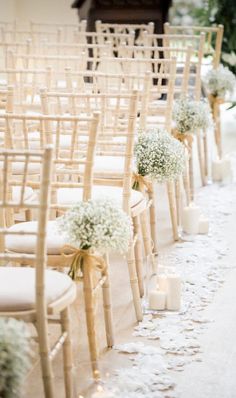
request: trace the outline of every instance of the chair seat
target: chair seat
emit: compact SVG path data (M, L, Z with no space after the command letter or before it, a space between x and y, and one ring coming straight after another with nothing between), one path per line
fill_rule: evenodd
M29 133L30 148L31 148L35 149L40 147L41 146L40 141L40 133L37 131L36 131ZM60 135L60 147L63 148L70 148L72 144L72 134L62 134L64 135ZM56 134L52 134L52 143L55 144L56 144ZM71 125L69 126L68 124L68 129L71 130ZM66 124L64 127L66 128Z
M92 199L97 199L103 197L111 198L120 206L122 206L123 196L122 198L123 191L122 187L111 186L99 185L94 185L92 188L92 196L91 194ZM83 190L79 188L59 188L57 192L57 200L59 204L66 205L72 205L77 202L82 200ZM131 190L131 208L136 206L145 199L141 191Z
M0 312L26 311L35 309L35 269L27 267L0 267ZM70 289L74 289L74 293L72 290L72 297L76 298L76 286L75 284L68 275L52 270L45 270L45 294L46 302L48 306L57 300L61 299ZM72 298L69 302L73 302Z
M20 162L20 161L18 162L13 162L12 165L12 173L15 175L21 175L24 173L24 169L25 165L24 162ZM41 164L36 162L34 163L30 162L28 166L28 173L31 174L39 174L40 172ZM0 164L0 169L1 169L3 165L1 161Z
M31 187L26 187L25 191L24 200L25 201L36 198L36 194L35 193ZM17 186L14 186L12 189L12 199L17 202L21 193L21 187Z
M24 253L35 253L36 243L36 237L27 235L6 235L5 242L5 246L7 250L15 252ZM59 232L55 221L49 221L47 227L47 237L46 241L47 253L49 255L56 255L60 254L63 246L66 243L61 233ZM37 232L38 223L35 221L29 221L15 224L8 229L11 231Z
M117 173L119 173L123 175L125 158L124 157L114 156L96 156L94 162L94 174L97 175L102 175L103 173L111 175Z
M23 235L6 235L5 242L5 248L9 251L24 253L35 253L36 241L35 236ZM55 221L49 221L47 227L47 237L46 239L47 255L60 255L63 246L67 243L60 231L59 232ZM93 186L92 198L107 197L114 199L120 207L122 204L122 188L110 186ZM58 203L70 206L81 200L82 200L82 189L72 188L62 188L58 190ZM38 223L32 220L31 222L24 222L13 225L8 229L11 231L36 232ZM142 193L132 189L131 202L131 210L137 208L141 205L143 210L144 197Z

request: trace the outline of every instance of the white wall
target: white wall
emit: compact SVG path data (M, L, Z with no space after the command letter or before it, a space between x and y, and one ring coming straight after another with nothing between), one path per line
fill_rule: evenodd
M15 19L15 0L0 0L0 21L11 21Z
M0 21L11 21L17 19L21 23L27 22L27 20L31 20L35 22L48 22L55 23L53 22L64 23L78 23L77 9L72 9L71 6L73 0L0 0Z

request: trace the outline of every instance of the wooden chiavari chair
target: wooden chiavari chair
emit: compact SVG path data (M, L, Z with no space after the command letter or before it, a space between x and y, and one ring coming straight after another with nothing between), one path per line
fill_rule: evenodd
M164 25L164 32L167 34L173 34L196 35L200 35L201 33L205 33L205 37L204 54L202 62L204 64L202 65L211 64L213 68L217 68L220 64L221 50L222 45L224 28L223 25L211 26L208 27L204 26L176 26L170 25L167 21Z
M200 35L204 33L206 37L203 51L202 64L202 75L204 76L209 69L213 68L215 69L219 66L220 62L224 28L223 25L211 26L208 27L204 26L173 26L168 23L164 23L164 31L169 34L170 33L175 33ZM215 139L219 157L223 156L222 155L221 144L221 132L219 120L220 120L220 105L216 100L212 107L211 97L209 97L209 101L212 108L213 118L215 123L214 127ZM208 175L208 150L206 133L205 132L203 139L205 159L205 174ZM203 95L207 96L208 95L203 84L202 89Z
M187 47L179 45L178 47L152 46L126 46L119 51L121 56L133 58L135 60L130 61L131 71L136 73L140 71L149 69L158 71L159 66L156 60L163 59L163 56L167 57L175 57L177 66L176 70L173 94L174 98L176 99L187 96L191 93L194 94L196 90L196 82L197 78L193 76L192 70L195 66L195 49L189 46ZM149 105L149 115L152 111L156 124L161 126L164 125L167 130L171 131L172 127L172 123L171 114L169 114L170 105L169 107L162 98L162 101L159 101L159 105L163 104L163 108L159 107L159 118L156 120L158 109L155 102L154 103L153 111L151 103ZM188 176L185 172L184 177L187 203L189 203L191 199L191 192L194 193L194 182L193 165L192 161L193 157L192 149L189 148L189 164L186 168L190 171ZM202 153L198 151L200 170L202 174L203 181L205 181L204 166L204 161ZM177 211L178 225L180 221L180 200L179 202L180 190L179 186L177 190ZM162 96L166 95L169 90L166 90L164 81L160 84ZM149 98L157 92L155 83L150 90ZM158 37L158 41L164 42L165 35L154 35ZM144 119L148 120L148 116ZM159 100L161 97L159 94ZM186 39L184 39L185 44Z
M43 89L41 93L42 105L42 111L45 115L50 112L75 114L79 113L86 114L92 111L98 110L101 114L99 129L99 137L94 166L95 186L93 187L94 195L106 195L116 198L127 212L131 214L137 225L137 235L139 235L139 215L142 219L142 224L145 247L146 251L150 254L152 250L148 230L147 221L144 212L147 207L147 202L145 196L141 193L131 189L132 185L132 164L133 154L132 150L135 130L135 123L137 116L137 93L132 95L130 93L87 93L85 94L48 92ZM136 282L133 282L134 276L133 248L131 246L128 258L131 284L137 319L141 317L139 298L137 298ZM142 267L141 245L138 239L138 254L135 248L138 257L137 266ZM140 277L140 293L143 294L142 280ZM67 200L71 200L74 195L68 195ZM129 169L125 171L126 163L129 164ZM128 189L128 181L130 181L129 191ZM128 194L129 200L125 199Z
M64 212L72 204L61 200L60 193L69 190L74 196L74 204L80 201L90 199L92 190L94 153L97 140L99 114L95 113L92 117L69 116L65 117L53 115L45 116L18 114L7 115L3 118L6 124L6 146L13 148L25 148L33 154L36 148L40 148L46 143L50 143L54 146L53 155L53 168L51 190L50 220L47 227L47 266L55 268L62 268L71 266L72 257L61 254L64 246L67 242L57 227L55 216ZM104 313L108 348L113 345L113 331L111 307L109 273L107 255L104 259L105 266L100 272L96 269L91 268L90 263L86 261L83 274L83 288L84 292L87 327L90 355L93 368L97 369L98 349L96 334L95 319L94 297L100 285L103 289ZM10 253L35 253L35 239L26 238L23 234L17 239L7 239L5 243L6 250ZM28 230L37 230L37 221L14 223L8 219L9 231L15 233L22 231L26 234ZM38 179L32 178L36 170L39 175L39 163L34 161L34 164L28 167L28 173L31 177L31 187L38 189L39 183ZM32 122L39 122L37 131L31 131ZM63 123L67 123L67 132L62 127ZM19 257L19 262L24 265L24 259ZM23 175L15 180L21 183ZM19 162L13 162L12 169ZM96 284L97 278L98 273L100 280ZM31 264L29 260L26 264Z
M140 110L140 123L139 127L142 129L157 127L164 127L170 131L172 126L172 110L174 95L174 87L176 68L176 60L155 59L149 59L146 61L145 59L119 58L103 58L104 64L108 66L111 61L119 64L119 68L122 70L122 74L128 75L132 75L134 65L136 69L136 76L142 76L144 70L149 71L151 78L156 80L156 84L147 89L146 94L147 98L144 104ZM168 193L170 205L170 210L173 233L175 239L178 240L178 231L176 213L176 206L174 197L173 184L169 182L168 187ZM156 226L155 221L156 217L153 197L154 193L152 189L148 194L153 203L150 208L151 216L151 224L152 238L154 245L155 251L157 251Z
M48 398L55 398L55 385L53 375L52 362L59 350L63 348L63 361L65 388L65 396L69 398L73 397L72 358L72 352L70 332L69 308L76 298L76 285L68 276L60 272L46 269L47 264L46 247L48 213L50 201L50 184L52 168L52 148L48 148L44 151L0 150L1 178L0 203L0 235L1 239L0 256L1 263L8 266L0 266L0 316L17 318L33 324L37 332L37 338L39 346L39 353L44 389L44 396ZM37 212L37 229L24 231L20 229L15 231L5 227L5 214L13 210L28 207ZM37 162L39 166L40 179L39 196L33 203L28 201L25 197L26 188L31 185L28 173L28 169L31 162ZM5 251L5 244L8 239L14 240L18 238L29 239L34 239L34 251L30 253L18 252L16 253ZM13 162L21 162L24 172L21 183L19 195L16 199L11 194L12 189L17 183L11 173L11 166ZM53 317L53 323L60 326L60 335L52 347L49 340L49 323ZM15 267L10 264L21 261L27 264L34 264L35 268L27 267Z
M150 35L144 34L145 44L159 49L159 46L163 46L164 51L163 53L164 57L176 56L177 60L177 75L181 75L185 69L186 73L187 78L183 79L186 83L183 88L183 96L189 96L196 100L200 100L201 96L201 70L204 53L205 43L206 38L205 33L188 35L186 34L169 34L162 34L164 35L154 34ZM204 131L201 137L201 132L197 131L196 133L198 160L199 162L202 185L206 185L206 180L208 173L208 150L207 133ZM194 174L192 158L193 159L192 153L190 156L189 168L190 174L191 197L194 198ZM189 67L187 72L187 66L184 61L189 46L192 50L189 60Z

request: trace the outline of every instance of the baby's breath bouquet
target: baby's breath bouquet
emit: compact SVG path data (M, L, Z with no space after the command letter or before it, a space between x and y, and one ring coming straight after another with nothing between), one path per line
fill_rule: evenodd
M135 160L138 174L142 176L146 176L158 182L162 182L176 179L183 172L185 165L184 145L174 138L167 132L161 129L139 133L137 141L135 145Z
M203 101L197 101L191 100L187 98L182 98L182 99L175 101L173 108L173 121L175 122L175 126L177 131L182 134L189 133L193 133L200 129L205 130L209 128L213 124L212 119L211 110L207 102Z
M83 251L98 252L102 254L111 251L117 251L122 253L127 252L130 241L132 229L131 226L131 219L119 206L115 201L109 198L101 198L99 199L89 200L85 202L80 202L75 205L60 218L58 220L58 225L59 229L63 234L67 243L83 252ZM73 279L76 279L76 275L83 259L83 253L80 259L80 264L71 267L69 274Z
M31 351L29 341L30 334L24 322L9 318L0 318L0 397L5 398L19 398L21 394L21 387L27 372L30 367L30 361Z
M208 72L205 77L204 81L207 88L210 94L214 97L218 97L224 99L226 94L229 93L229 94L233 92L235 87L236 81L235 75L226 67L225 68L222 64L217 69L213 69Z

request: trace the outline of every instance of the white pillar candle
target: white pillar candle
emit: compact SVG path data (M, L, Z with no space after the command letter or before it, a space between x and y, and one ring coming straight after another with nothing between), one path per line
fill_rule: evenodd
M167 288L167 278L166 274L162 273L164 274L157 275L157 281L156 279L157 285L157 286L159 289L160 290L166 292Z
M166 293L162 291L158 290L151 290L149 294L149 308L152 310L164 310L166 307Z
M232 177L232 170L231 161L229 157L228 156L224 157L225 158L214 160L212 163L212 180L215 182L220 182L224 180L230 180Z
M213 182L218 182L222 181L222 161L221 159L217 159L212 162L212 178Z
M184 208L182 214L182 223L183 231L188 234L196 234L198 233L199 223L200 212L200 208L193 203L190 203L190 205Z
M199 224L199 234L208 234L209 230L209 221L206 217L202 215L201 217L200 215Z
M232 177L232 169L231 162L230 158L226 156L226 157L222 159L222 180L230 180Z
M179 275L174 274L172 275L168 275L167 282L167 309L170 310L179 310L181 305L181 279Z

